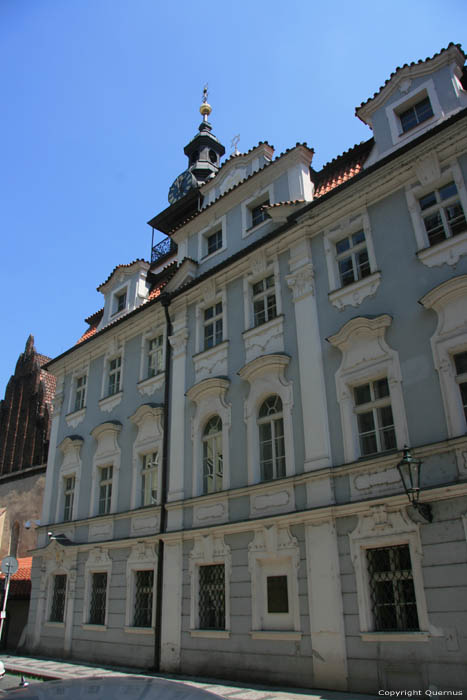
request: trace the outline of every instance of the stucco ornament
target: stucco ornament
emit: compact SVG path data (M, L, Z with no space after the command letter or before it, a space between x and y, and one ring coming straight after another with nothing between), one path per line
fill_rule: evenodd
M294 302L298 301L309 294L314 295L314 272L313 265L310 263L305 265L286 277L287 283L292 292Z

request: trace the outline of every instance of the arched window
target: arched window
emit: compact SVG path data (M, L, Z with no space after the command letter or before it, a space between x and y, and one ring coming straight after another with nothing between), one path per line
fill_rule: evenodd
M223 486L223 466L222 433L222 421L220 417L216 415L211 418L206 425L203 434L203 490L204 494L212 493L222 490Z
M282 412L282 399L277 395L272 395L267 398L260 407L258 418L261 476L261 480L266 481L286 476L285 454L284 431Z

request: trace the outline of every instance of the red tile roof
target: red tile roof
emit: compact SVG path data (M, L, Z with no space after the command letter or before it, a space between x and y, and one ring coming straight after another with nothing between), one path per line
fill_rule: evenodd
M319 198L353 177L361 171L366 160L374 144L374 139L355 145L355 146L334 159L328 163L319 172L312 172L312 176L315 182L315 190L314 197Z
M31 579L32 557L27 557L23 558L19 558L18 561L19 567L17 572L11 577L9 593L9 597L14 598L22 598L29 597L31 589ZM5 575L1 573L1 579L5 579Z
M102 318L104 309L101 309L84 320L90 324L88 328L84 333L78 340L76 344L78 344L84 341L93 336L97 332L97 328Z
M454 47L458 48L461 52L461 53L465 55L460 44L457 44L451 41L448 46L430 57L409 63L404 64L398 67L392 72L390 76L380 88L369 98L358 106L355 111L358 117L358 110L375 98L388 84L397 73L406 68L421 64L434 59L451 48Z
M106 284L117 270L123 268L128 268L139 262L145 263L149 265L148 261L144 260L146 259L136 259L129 263L125 264L120 264L114 267L114 268L109 275L105 281L97 287L97 291L100 291L100 288Z

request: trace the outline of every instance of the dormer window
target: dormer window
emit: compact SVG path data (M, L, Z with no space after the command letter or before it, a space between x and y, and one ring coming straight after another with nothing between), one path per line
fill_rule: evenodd
M269 213L268 215L267 211L262 208L269 205L269 199L266 200L255 206L251 210L251 227L255 227L264 221L270 218Z
M114 309L113 314L119 313L125 309L127 304L127 293L126 289L119 292L114 296Z
M206 238L207 246L207 255L209 255L220 249L222 246L222 229L220 229L213 233Z
M399 118L402 129L402 132L406 133L420 124L432 117L434 115L429 97L425 97L407 109L399 113Z

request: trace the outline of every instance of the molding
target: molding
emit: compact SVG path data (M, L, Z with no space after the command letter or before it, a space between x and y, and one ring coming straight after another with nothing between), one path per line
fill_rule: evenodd
M331 303L337 308L341 310L348 306L358 307L366 297L375 296L381 281L381 273L377 271L367 277L357 281L352 284L330 292L328 296Z
M277 630L279 631L269 630L253 630L249 632L252 639L259 639L275 641L300 641L302 638L302 633L298 631L285 631Z
M229 630L219 630L209 629L205 630L197 629L190 629L190 636L196 638L202 638L225 639L229 639L231 634Z
M360 634L360 639L364 642L390 643L411 642L409 643L418 642L423 642L430 641L431 637L430 633L416 632L403 632L399 633L385 632L368 632Z
M247 363L258 357L273 353L284 352L284 318L282 314L261 325L248 329L242 333L245 351L245 356Z
M144 396L145 395L149 396L153 394L164 386L165 376L165 372L160 372L152 377L140 381L136 384L139 393Z
M86 411L86 407L81 408L83 409L66 414L65 419L66 422L69 427L75 428L83 421Z
M111 412L122 400L123 396L123 392L121 391L115 394L103 398L99 400L98 405L101 411L106 412Z
M195 373L195 379L197 383L208 378L213 377L224 376L228 374L228 360L229 340L224 341L206 350L200 352L192 356Z
M310 295L314 295L314 269L312 263L310 262L295 270L291 273L285 276L286 283L292 291L293 301L297 302L305 298Z

